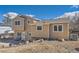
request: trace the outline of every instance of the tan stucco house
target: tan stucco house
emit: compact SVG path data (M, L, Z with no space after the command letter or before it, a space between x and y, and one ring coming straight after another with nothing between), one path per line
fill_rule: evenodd
M36 39L35 38L37 39L39 38L50 39L68 39L69 37L69 23L66 21L62 19L61 20L51 21L39 21L32 17L21 15L17 16L13 21L13 29L15 32L15 37L19 36L27 39L30 38L34 39L32 38Z

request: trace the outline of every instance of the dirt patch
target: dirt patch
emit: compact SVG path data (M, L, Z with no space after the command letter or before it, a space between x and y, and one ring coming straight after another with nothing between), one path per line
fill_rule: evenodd
M45 41L41 43L30 43L28 44L15 47L5 48L0 49L0 52L4 52L15 53L13 52L18 53L74 53L79 52L79 51L76 50L79 50L74 48L79 48L79 41L66 41L62 42L54 41Z

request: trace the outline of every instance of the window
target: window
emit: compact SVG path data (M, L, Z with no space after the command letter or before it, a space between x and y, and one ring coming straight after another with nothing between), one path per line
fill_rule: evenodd
M31 32L29 32L29 36L31 36Z
M42 26L37 26L37 30L42 30Z
M54 31L63 31L63 29L62 25L54 25Z
M20 25L20 21L15 21L15 25Z
M58 31L62 31L62 25L59 25L58 27Z
M20 36L21 36L21 33L17 32L17 35Z
M28 21L28 25L30 22L31 21Z
M54 26L54 31L57 31L57 25Z
M17 32L17 35L16 40L21 40L21 33L19 32Z
M17 21L15 21L15 25L17 25Z

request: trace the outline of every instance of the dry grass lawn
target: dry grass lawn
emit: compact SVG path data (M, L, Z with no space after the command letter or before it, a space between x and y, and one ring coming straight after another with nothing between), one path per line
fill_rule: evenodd
M75 53L79 52L78 49L79 51L78 47L79 49L79 41L66 41L62 42L56 41L45 41L41 43L36 42L32 43L30 43L28 44L15 47L4 48L0 48L0 52L1 52L8 53L6 52L13 53Z

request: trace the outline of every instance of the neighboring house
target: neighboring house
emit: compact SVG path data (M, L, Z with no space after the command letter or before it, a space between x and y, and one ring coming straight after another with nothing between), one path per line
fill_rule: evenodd
M73 40L79 40L79 29L77 28L72 29L74 30L70 30L70 39Z
M13 38L14 36L14 32L11 27L4 26L0 26L0 38Z
M78 34L79 37L79 29L77 28L73 28L75 29L71 30L71 35L73 33L74 34Z
M61 20L53 21L38 21L33 18L28 16L25 16L21 15L23 16L18 16L14 19L13 24L13 29L15 32L15 36L18 37L16 36L22 37L28 39L32 38L33 40L33 38L36 39L34 38L40 39L38 38L51 39L69 39L69 23L66 21L62 19Z

